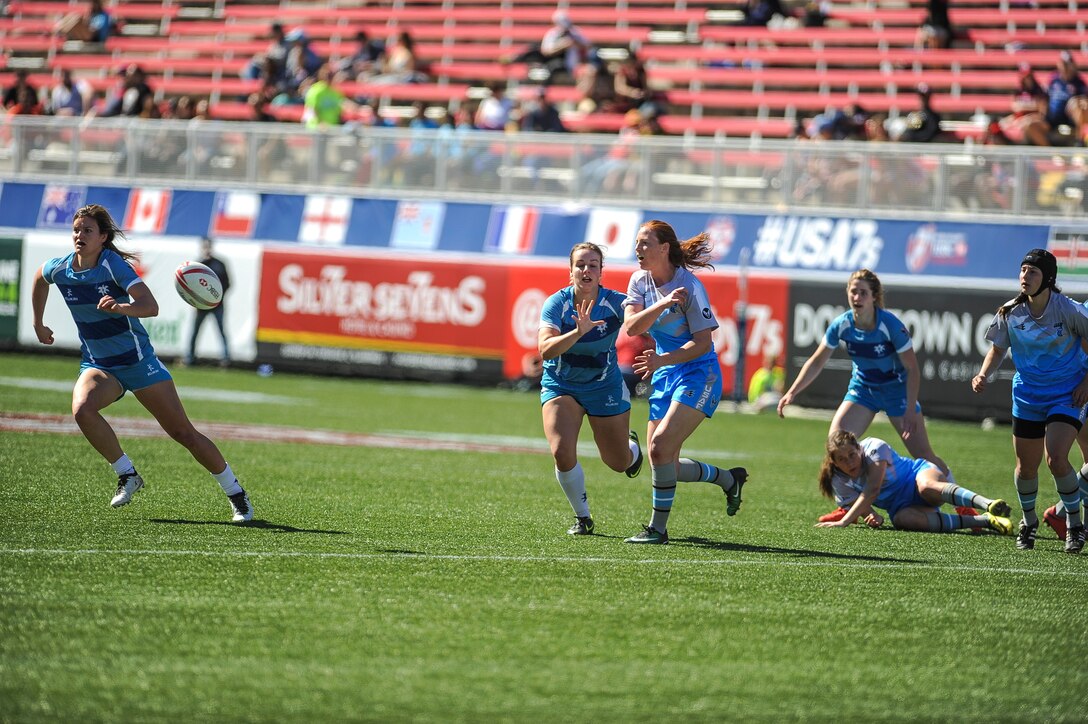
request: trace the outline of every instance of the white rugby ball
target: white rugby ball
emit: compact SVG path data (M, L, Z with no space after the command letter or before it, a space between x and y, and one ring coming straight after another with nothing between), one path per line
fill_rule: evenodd
M209 310L218 306L222 302L223 291L221 282L215 273L207 266L198 262L186 261L175 270L175 288L182 300L199 310Z

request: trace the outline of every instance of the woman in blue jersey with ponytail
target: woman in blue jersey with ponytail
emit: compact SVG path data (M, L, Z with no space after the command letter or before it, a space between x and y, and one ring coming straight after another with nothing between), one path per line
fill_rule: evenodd
M720 401L722 386L721 370L711 337L718 326L705 289L691 268L710 268L710 236L705 233L681 242L672 227L664 221L652 220L641 225L636 238L635 251L640 268L630 279L625 306L624 328L630 336L649 333L656 344L636 357L635 372L652 383L647 432L648 453L652 468L652 514L648 525L625 542L639 544L668 544L667 525L678 482L706 482L719 486L726 495L728 516L735 515L741 505L741 491L749 475L742 466L723 470L707 463L680 457L681 447L703 420L711 417Z
M1039 522L1036 508L1038 470L1045 457L1065 510L1066 524L1065 552L1077 554L1084 548L1085 531L1082 519L1077 472L1068 461L1069 453L1085 420L1088 397L1088 367L1081 345L1088 336L1088 311L1062 294L1056 285L1057 263L1055 256L1045 249L1031 249L1021 261L1019 277L1020 293L999 308L985 336L992 345L971 385L976 394L983 392L1009 350L1016 368L1012 386L1012 432L1016 463L1014 481L1023 514L1015 545L1020 550L1034 549Z
M73 391L72 410L75 420L91 446L110 463L119 480L110 504L115 508L128 504L145 484L100 411L130 391L172 438L184 446L214 477L230 500L233 522L252 521L254 511L248 497L215 444L194 428L185 411L169 372L156 357L147 333L138 319L158 315L158 302L130 263L136 256L115 246L115 238L125 236L105 208L94 203L80 208L74 215L72 233L74 251L66 256L49 260L35 274L32 293L33 327L40 342L49 346L54 340L53 331L43 323L51 283L58 287L78 329L82 354L79 376Z
M567 532L572 535L591 535L595 529L586 491L584 472L577 458L577 444L583 418L588 418L602 461L613 470L635 477L639 474L643 459L636 434L629 429L631 404L628 390L617 362L616 339L621 330L623 294L601 286L604 253L596 244L585 242L574 246L570 254L570 286L551 295L543 304L538 339L538 349L543 360L541 401L544 428L554 460L556 476L577 519Z

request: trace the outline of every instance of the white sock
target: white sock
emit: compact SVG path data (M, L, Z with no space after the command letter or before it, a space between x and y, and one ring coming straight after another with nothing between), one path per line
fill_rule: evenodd
M220 474L213 474L213 476L228 497L244 491L240 485L229 464L226 467Z
M634 464L638 457L639 453L639 447L637 443L633 440L629 440L629 447L631 454L631 460L628 467Z
M122 453L122 456L116 461L110 464L114 471L118 476L127 474L131 474L135 472L135 468L127 454Z
M572 469L564 472L556 468L555 475L565 494L574 512L577 517L590 517L590 513L587 498L584 473L580 463L576 463Z

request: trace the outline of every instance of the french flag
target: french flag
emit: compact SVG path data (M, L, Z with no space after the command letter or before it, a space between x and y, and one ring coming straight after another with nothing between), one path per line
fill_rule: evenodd
M532 206L516 206L500 207L496 206L492 210L485 239L484 251L497 253L526 255L532 253L536 240L540 219L540 209Z
M215 237L252 238L261 203L260 195L251 192L227 191L217 192L209 235Z

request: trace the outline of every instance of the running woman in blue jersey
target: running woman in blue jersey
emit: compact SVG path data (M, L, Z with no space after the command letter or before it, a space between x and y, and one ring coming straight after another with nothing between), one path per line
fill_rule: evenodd
M72 236L75 249L71 254L48 261L35 273L32 297L35 333L42 344L53 344L53 331L42 322L51 284L56 284L75 322L81 342L82 360L71 406L75 420L90 444L110 463L119 480L110 504L114 508L126 505L145 483L122 449L114 431L100 411L130 390L172 438L184 446L215 478L230 501L234 523L253 519L253 508L246 493L214 443L194 428L185 412L169 372L156 357L147 333L138 318L158 315L158 302L130 264L135 255L116 248L115 239L124 236L104 206L93 204L80 208L74 216Z
M1011 535L1013 529L1008 503L999 499L991 500L948 481L941 471L928 460L901 457L885 441L872 437L860 441L849 431L837 430L828 438L825 457L818 480L821 493L848 507L846 514L838 520L819 522L817 527L847 527L860 518L874 528L882 524L881 516L872 510L874 506L885 510L894 527L904 530L946 532L961 529L989 528L1001 534ZM962 508L978 508L987 512L974 515L950 514L939 511L944 502Z
M910 335L901 321L884 308L883 286L876 274L865 268L851 274L846 287L850 309L833 320L817 348L803 366L797 377L778 403L778 413L781 418L787 406L818 377L837 347L844 346L852 361L852 374L847 392L831 423L829 436L840 430L846 430L860 438L867 430L878 412L884 411L912 457L928 460L938 466L949 479L955 481L948 466L932 449L919 403L920 371ZM820 520L830 520L844 512L843 507L834 513L822 516Z
M1038 489L1038 470L1044 455L1065 509L1067 526L1065 552L1080 553L1085 542L1077 474L1068 461L1069 452L1084 422L1088 400L1088 366L1081 344L1088 336L1088 315L1084 307L1063 296L1056 285L1057 265L1055 257L1045 249L1032 249L1022 259L1019 276L1020 290L1018 296L1000 307L985 336L992 345L971 385L976 393L981 393L1009 350L1016 369L1012 386L1013 445L1016 458L1015 484L1023 515L1015 545L1022 550L1034 549L1039 521L1035 508Z
M630 400L628 390L617 363L616 341L621 329L623 294L600 286L604 255L599 246L588 242L575 245L570 254L570 286L551 295L543 304L537 346L543 360L541 403L544 429L555 462L555 475L576 515L576 522L567 532L572 535L591 535L595 527L588 503L584 472L577 458L577 444L583 418L588 417L602 461L613 470L635 477L642 467L642 455L636 434L630 428Z
M712 416L720 400L722 388L721 372L711 333L718 327L705 289L690 268L711 268L709 235L704 233L682 242L668 223L652 219L641 226L636 237L635 250L640 269L631 276L625 303L625 329L630 336L650 333L656 344L636 357L635 372L652 383L647 438L653 485L651 521L643 530L625 541L631 543L668 544L667 522L671 511L677 482L706 482L720 486L727 498L727 513L734 516L741 505L741 491L749 473L741 467L724 470L702 462L680 457L681 447L702 421Z

